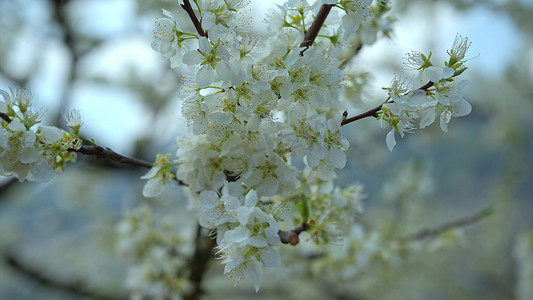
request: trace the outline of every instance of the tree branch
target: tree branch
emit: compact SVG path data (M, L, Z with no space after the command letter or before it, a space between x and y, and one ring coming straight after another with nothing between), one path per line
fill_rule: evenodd
M1 258L7 266L43 286L69 293L81 298L97 299L102 300L112 300L127 299L126 296L100 294L100 291L96 292L88 289L78 282L77 281L65 282L50 277L50 275L44 273L21 261L15 256L8 253L4 253Z
M7 123L11 123L12 120L4 113L0 112L0 118L7 122Z
M334 5L332 4L323 4L320 9L315 19L310 27L307 31L305 35L304 40L300 45L300 47L306 47L300 53L301 56L303 56L305 51L311 46L318 34L329 13L331 9Z
M73 152L80 153L85 155L89 155L96 156L96 159L104 158L113 161L130 166L135 167L140 167L149 169L153 167L153 164L143 160L129 157L119 154L115 152L111 149L107 147L105 148L98 145L82 145L81 149L68 149L68 151ZM178 184L186 186L187 184L180 180L175 177L175 179Z
M68 149L68 151L88 155L96 156L96 159L104 158L113 161L123 164L135 167L152 168L154 164L138 159L129 157L119 154L115 152L111 149L107 147L105 148L98 145L82 145L80 149ZM4 120L9 123L12 121L6 114L0 112L0 117ZM188 185L175 177L176 181L181 185Z
M197 300L204 292L201 284L206 271L208 262L214 257L214 248L216 244L214 239L202 233L202 228L198 223L195 241L196 248L188 264L190 271L188 279L192 285L190 293L184 296L184 299L189 300Z
M200 22L197 18L191 5L189 1L190 0L183 0L184 4L180 4L181 7L186 11L190 18L199 35L201 36L208 37L207 33L203 30Z
M281 243L286 244L290 244L293 246L297 245L299 242L299 234L304 231L306 231L309 229L310 225L306 223L304 223L292 230L285 231L281 230L277 233L280 237Z
M449 230L474 224L478 222L492 214L494 210L492 206L488 207L478 212L473 215L460 219L447 223L435 228L429 229L425 229L413 234L404 237L399 240L401 243L406 242L419 240L440 235L440 234Z
M382 109L382 104L368 111L355 116L347 119L343 119L342 123L341 121L341 126L343 126L352 122L368 117L372 116L373 117L378 117L377 113ZM424 90L424 91L431 87L434 83L430 81L424 85L417 90ZM391 102L387 102L387 103L391 103L394 101L389 101ZM413 91L405 93L408 94Z
M68 151L80 153L86 155L91 155L96 156L97 159L104 158L124 164L135 167L152 168L153 165L150 163L139 159L127 157L122 155L115 152L109 148L104 148L100 146L96 145L82 145L80 149L76 150L77 149L68 149Z

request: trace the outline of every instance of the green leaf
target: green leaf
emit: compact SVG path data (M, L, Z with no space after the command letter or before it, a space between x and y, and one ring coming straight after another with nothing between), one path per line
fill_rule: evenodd
M300 199L300 203L299 207L300 213L302 217L303 221L301 222L306 223L309 218L309 207L307 199L307 198L302 192Z

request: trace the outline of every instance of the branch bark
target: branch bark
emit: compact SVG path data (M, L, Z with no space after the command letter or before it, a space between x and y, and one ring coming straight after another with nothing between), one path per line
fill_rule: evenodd
M79 150L73 149L68 149L69 151L74 152L80 153L85 155L89 155L96 156L97 159L104 158L121 163L127 165L135 167L152 168L152 164L148 162L139 159L127 157L122 155L115 152L109 148L104 148L100 146L96 145L83 145Z
M329 13L331 9L334 5L332 4L323 4L320 9L315 19L310 27L307 31L305 35L304 40L300 45L300 47L305 47L300 53L301 56L303 56L305 51L312 45L317 36Z
M184 296L184 300L198 300L204 292L202 288L202 284L203 278L207 269L208 263L214 256L214 248L216 244L214 239L202 233L202 228L198 223L195 241L196 248L188 264L190 271L188 279L192 285L192 289L189 294Z
M125 156L117 153L111 149L107 147L105 148L98 145L82 145L81 149L68 149L68 151L79 153L86 155L91 155L96 157L96 159L104 158L113 161L126 165L134 167L140 167L149 169L153 167L152 163L139 159ZM188 184L180 180L179 180L176 175L175 179L178 184L185 186Z
M53 278L49 275L36 269L27 263L25 263L18 259L14 254L4 253L2 259L6 265L15 271L38 283L43 286L65 292L76 296L80 298L86 298L98 300L126 300L127 296L117 295L108 295L88 289L89 288L83 286L80 282L75 281L69 282L64 282Z
M382 109L383 104L382 104L370 110L350 118L346 119L345 119L341 122L341 126L348 124L367 117L378 117L377 113ZM434 83L430 81L424 85L417 90L426 90L431 87ZM393 101L389 102L386 103L392 103ZM409 91L407 94L410 93Z
M204 31L202 27L200 22L196 16L192 7L189 1L190 0L183 0L184 3L179 5L187 12L195 28L200 36L208 37L207 33Z
M414 241L437 236L449 230L470 225L474 224L489 216L494 211L492 206L491 206L478 212L473 215L460 219L447 223L435 228L429 229L425 229L413 234L403 237L399 241L403 243L405 242Z
M12 120L4 113L1 113L0 111L0 118L7 122L7 123L11 123Z

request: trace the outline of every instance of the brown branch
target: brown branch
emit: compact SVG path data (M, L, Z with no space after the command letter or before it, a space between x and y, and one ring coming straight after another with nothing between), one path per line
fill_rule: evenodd
M77 149L68 149L68 151L80 153L85 155L89 155L96 156L97 159L104 158L124 164L135 167L152 168L153 165L150 163L139 159L127 157L122 155L115 152L109 148L104 148L100 146L96 145L82 145L80 149L76 150Z
M343 122L342 120L341 125L342 126L367 117L378 117L377 113L382 109L382 104L370 110L355 116L347 119L343 118ZM430 81L424 85L417 90L424 90L424 91L433 86L433 82ZM387 103L391 103L394 101L389 101L391 102L387 102ZM411 92L405 93L408 94L413 91L409 91Z
M309 29L306 33L303 41L300 45L300 47L305 47L300 53L301 56L303 56L305 51L312 45L319 32L327 17L331 9L335 5L331 4L323 4L320 9L315 19Z
M15 256L5 252L2 256L2 260L4 261L5 265L43 286L65 292L76 296L76 298L82 298L106 300L111 300L128 299L125 295L108 295L102 294L99 290L98 292L91 290L76 281L66 282L53 278L50 275L35 269L35 268L27 263L24 263Z
M98 159L103 158L133 167L152 168L153 164L140 159L128 157L115 152L111 149L107 147L105 148L98 145L82 145L81 149L68 149L68 151L73 152L94 156ZM187 184L180 180L175 177L175 179L178 184L186 186Z
M378 117L377 112L381 110L382 109L382 105L379 105L379 106L368 111L355 116L347 119L345 119L341 122L341 126L343 126L352 122L368 117L372 116L373 117Z
M80 149L68 149L68 151L88 155L96 156L96 159L104 158L121 163L127 165L135 167L152 168L153 164L142 160L125 156L117 153L107 147L106 148L96 145L82 145ZM0 113L0 117L9 123L12 121L9 117L3 113ZM176 181L181 185L187 185L182 181L176 178Z
M200 36L208 37L207 33L203 30L200 22L197 18L191 5L189 1L190 0L183 0L184 3L179 5L187 12L193 24L197 31Z
M189 300L196 300L200 298L204 292L202 288L202 281L207 269L208 262L213 258L215 253L214 250L216 244L214 239L202 233L202 228L198 223L195 241L196 248L188 264L190 271L188 280L192 285L192 289L188 294L184 296L184 299Z
M280 237L281 243L286 244L290 244L293 246L297 245L299 242L299 234L304 231L306 231L309 229L310 225L306 223L304 223L292 230L285 231L281 230L277 233Z
M4 113L1 113L0 111L0 118L7 122L7 123L11 123L12 120Z
M399 240L401 242L405 242L414 241L437 236L449 230L474 224L478 222L492 214L494 210L492 206L491 206L478 212L473 215L460 219L447 223L435 228L429 229L425 229L413 234L404 237Z

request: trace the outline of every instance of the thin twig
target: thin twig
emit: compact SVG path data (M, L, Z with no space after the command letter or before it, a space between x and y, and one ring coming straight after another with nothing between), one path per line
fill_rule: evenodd
M466 226L474 224L478 222L492 214L494 210L492 206L491 206L478 212L473 215L460 219L447 223L435 228L429 229L425 229L413 234L404 237L400 239L400 242L406 242L419 240L440 235L440 234L449 230Z
M208 37L207 33L202 29L201 23L196 16L192 7L189 1L190 0L183 0L184 3L179 5L187 12L193 24L197 31L200 36Z
M330 11L334 4L323 4L320 9L317 15L309 29L306 33L303 41L300 45L300 47L305 47L300 53L301 56L303 56L305 51L312 45L319 32L327 17Z
M378 117L378 113L382 108L383 104L380 105L370 110L355 116L347 119L343 119L342 123L341 121L341 126L342 126L367 117ZM424 85L417 90L426 90L432 86L433 86L433 82L430 81ZM391 103L394 101L389 101L391 102L387 102L387 103Z
M109 148L104 148L100 146L96 145L82 145L80 149L68 149L68 151L80 153L85 155L89 155L96 156L97 159L104 158L124 164L135 167L152 168L153 165L150 163L139 159L127 157L122 155L115 152Z
M83 145L78 149L68 149L68 151L88 155L94 156L98 159L103 158L123 164L135 167L152 168L153 164L140 159L128 157L117 153L111 149L107 147L105 148L98 145ZM0 113L0 117L9 123L12 121L9 117L3 113ZM187 185L182 181L176 178L176 181L181 185Z
M153 164L143 160L135 158L125 156L117 153L111 149L107 147L106 148L96 145L82 145L81 149L68 149L68 151L79 153L81 154L94 156L98 159L103 158L133 167L152 168ZM175 177L175 179L178 184L186 186L187 184L180 180Z
M2 254L2 259L7 266L21 274L22 274L41 285L75 295L80 298L84 298L106 300L117 300L126 299L126 296L108 295L103 294L99 291L94 291L89 289L76 281L66 282L53 278L50 275L35 269L35 268L27 263L24 263L15 256L8 253Z

